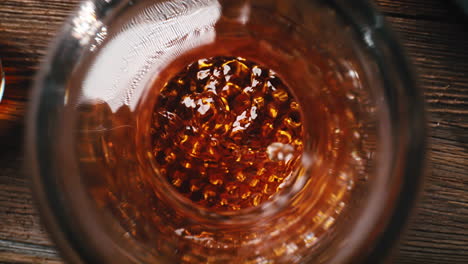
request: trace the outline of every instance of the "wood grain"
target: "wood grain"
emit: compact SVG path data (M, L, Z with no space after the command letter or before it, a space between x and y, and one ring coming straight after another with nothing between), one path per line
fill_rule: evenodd
M397 1L393 0L377 0L375 2L378 7L383 14L387 16L398 17L412 18L428 20L443 21L453 21L460 18L461 14L453 4L447 2L450 1L436 0L401 0ZM453 17L455 12L457 17Z
M396 257L396 263L468 263L468 41L467 34L468 24L466 18L447 1L439 0L375 0L377 5L400 37L415 68L421 86L424 90L429 114L428 128L430 137L429 162L426 184L418 213L408 228ZM67 15L76 7L78 0L0 0L0 54L7 74L7 88L4 101L0 104L0 217L0 263L62 263L41 224L28 187L29 182L22 172L22 146L23 120L30 83L47 49L47 45Z

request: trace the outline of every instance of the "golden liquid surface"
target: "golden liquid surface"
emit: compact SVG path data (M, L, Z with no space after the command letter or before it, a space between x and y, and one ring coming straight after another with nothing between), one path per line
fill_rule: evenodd
M298 103L280 78L273 71L240 57L213 57L193 62L171 79L161 90L155 106L152 120L152 141L153 151L160 174L169 181L177 191L197 204L208 209L219 211L232 211L257 206L267 200L281 189L285 180L293 174L303 150L303 131Z

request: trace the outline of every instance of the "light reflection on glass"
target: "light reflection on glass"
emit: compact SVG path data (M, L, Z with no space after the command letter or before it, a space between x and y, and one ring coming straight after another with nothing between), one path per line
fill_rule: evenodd
M107 36L112 38L98 54L98 58L84 81L82 95L82 101L103 101L108 103L112 112L117 111L121 106L126 105L134 109L145 89L145 85L152 77L157 75L173 58L186 51L211 42L215 39L214 25L218 20L221 13L220 4L216 1L212 1L201 6L195 6L200 3L189 1L184 5L178 5L173 1L164 1L148 8L125 26L125 30L117 33L111 33L111 29L99 25L100 31L95 38L97 46L90 46L93 51ZM92 6L84 5L80 12L84 17L76 21L76 36L84 37L85 32L95 27L90 25L95 17ZM189 12L191 8L197 8L197 12ZM167 17L159 17L162 12Z
M2 64L0 59L0 102L1 102L3 97L5 86L5 76L4 74Z
M85 2L80 6L80 10L78 11L78 15L74 18L72 22L73 26L72 32L72 36L79 40L80 44L83 46L88 44L92 36L94 36L98 29L102 26L102 22L96 18L96 7L93 2Z

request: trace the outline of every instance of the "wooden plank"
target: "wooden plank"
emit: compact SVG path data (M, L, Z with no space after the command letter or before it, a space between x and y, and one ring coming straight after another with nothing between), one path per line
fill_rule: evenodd
M453 16L453 7L447 1L437 0L377 0L378 7L387 15L388 20L399 35L414 65L425 93L429 115L430 151L427 180L418 215L414 219L400 247L396 263L468 263L468 257L468 102L468 43L464 21L457 15ZM0 0L0 55L7 72L7 88L4 101L0 106L0 180L0 263L58 263L59 258L39 220L28 186L29 182L23 174L19 173L22 169L22 148L23 118L26 106L26 97L34 74L50 40L65 18L77 4L78 0L67 1L57 0Z
M468 46L468 39L464 38L465 26L461 24L446 23L416 19L388 17L387 19L400 37L405 48L413 63L426 99L429 116L428 128L430 137L429 160L426 184L418 214L413 221L399 251L398 263L466 263L468 259L468 232L466 228L468 221L468 129Z
M48 236L41 223L35 207L29 186L29 181L23 174L23 161L21 151L21 143L18 146L9 148L8 153L2 153L0 156L0 215L1 222L0 227L0 240L7 240L25 242L32 244L51 246Z
M389 16L411 18L440 21L459 21L464 19L460 9L454 5L451 1L443 0L416 0L406 1L384 0L374 0L377 7L384 15Z
M0 54L6 75L6 90L4 99L0 105L0 144L2 148L0 155L0 263L39 263L56 264L62 262L41 223L38 214L35 209L29 186L29 181L23 173L23 161L22 157L23 139L23 126L26 101L31 83L41 59L45 54L50 41L62 24L65 18L76 6L78 1L49 0L45 1L15 0L1 0L0 5Z
M33 263L56 264L63 263L53 247L50 247L33 244L4 240L0 240L0 263Z

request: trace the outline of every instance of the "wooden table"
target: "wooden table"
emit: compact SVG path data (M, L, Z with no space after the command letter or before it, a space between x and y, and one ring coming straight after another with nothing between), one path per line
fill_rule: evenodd
M420 209L403 240L397 256L397 263L468 263L468 19L452 4L444 0L376 0L377 4L395 30L399 35L416 68L426 99L429 115L430 154L428 158L430 162L424 194ZM41 224L28 187L29 183L22 170L23 157L22 152L24 125L24 116L30 84L50 41L66 16L76 7L78 0L0 0L0 53L7 75L7 87L4 100L0 106L0 263L63 263Z

